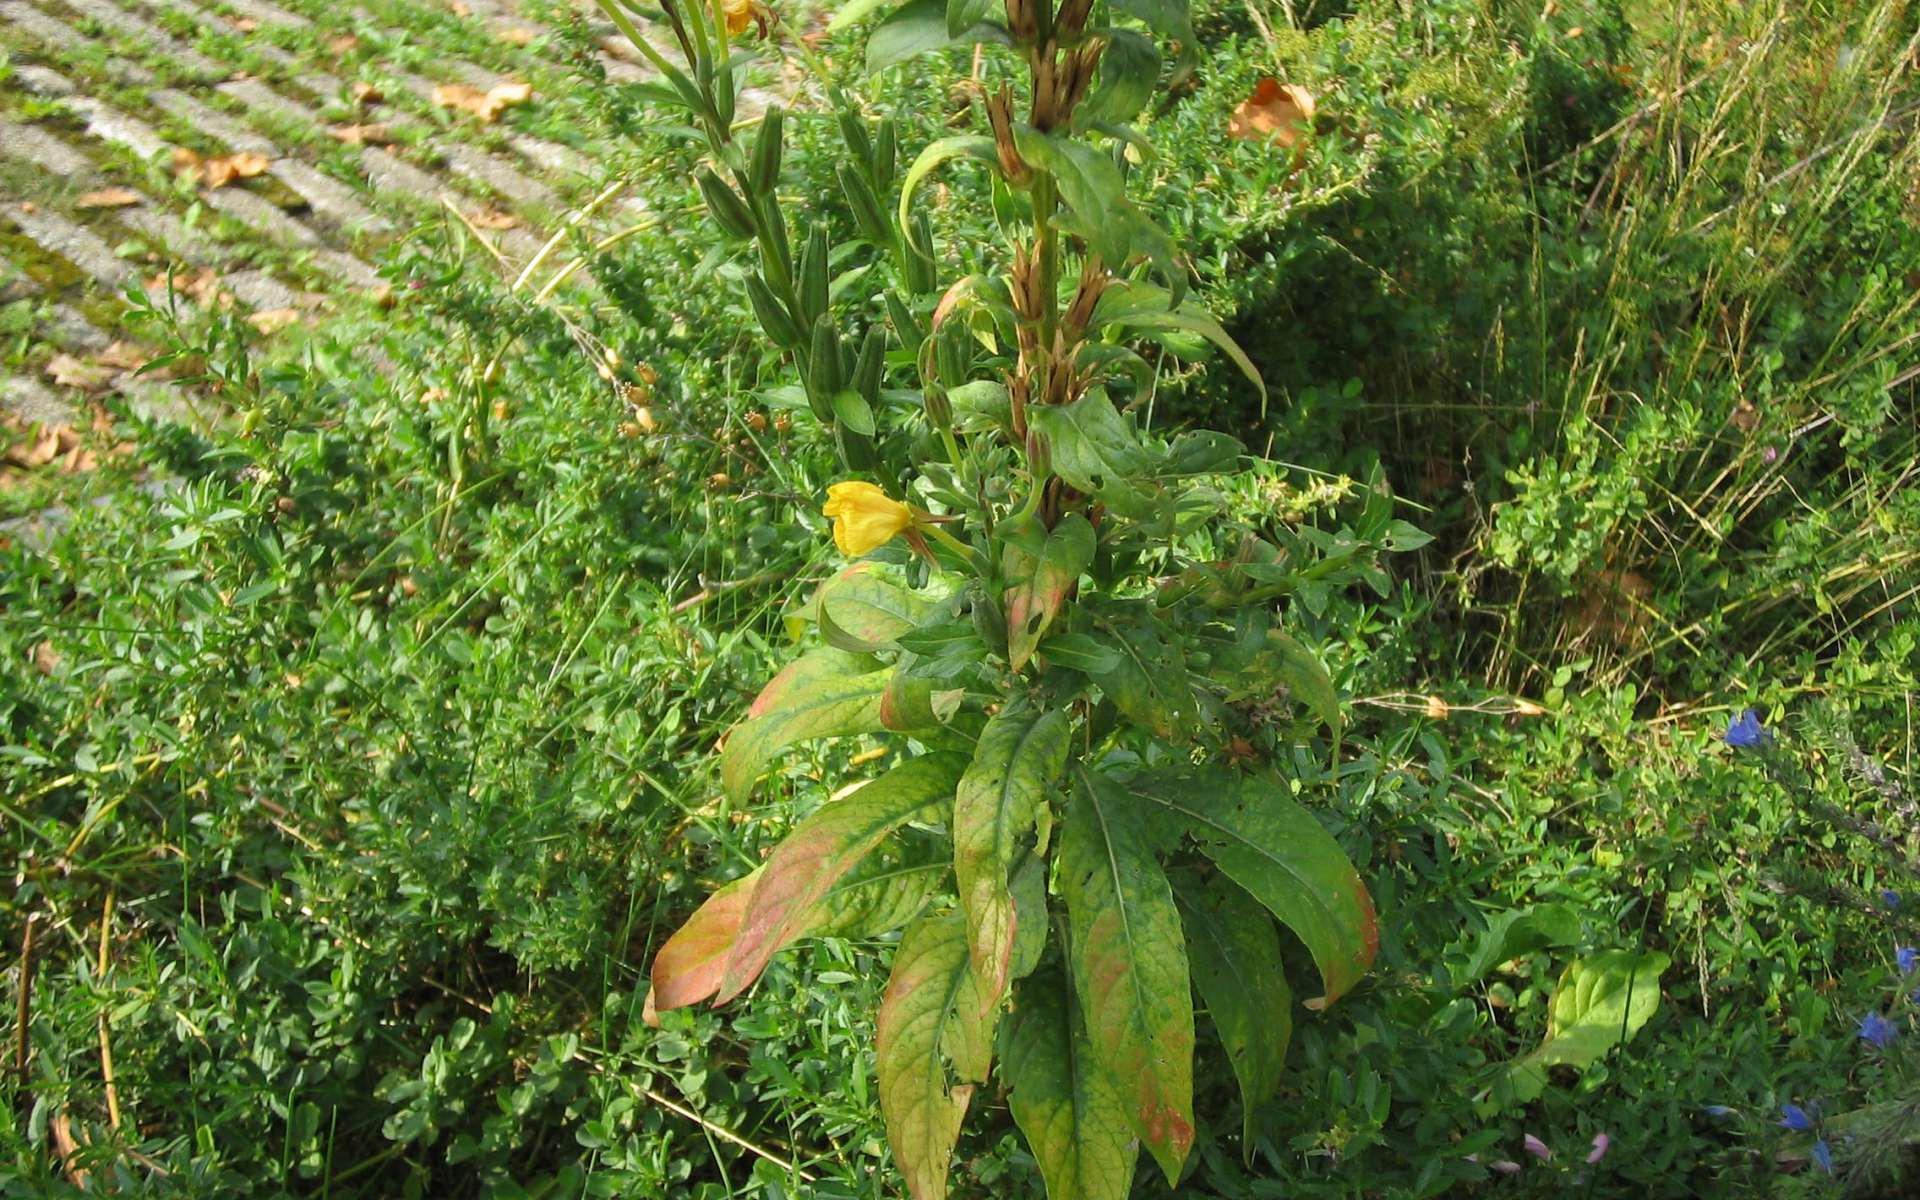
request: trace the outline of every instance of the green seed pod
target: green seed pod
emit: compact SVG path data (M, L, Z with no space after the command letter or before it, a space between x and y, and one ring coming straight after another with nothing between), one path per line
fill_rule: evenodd
M915 347L925 340L925 331L904 300L894 290L890 289L884 293L885 302L896 334L903 346Z
M843 387L844 379L841 358L842 353L840 335L830 316L823 313L813 323L811 335L810 356L806 387L811 401L815 403L816 413L823 404L830 415L832 397Z
M875 470L878 464L878 458L872 438L841 425L836 428L836 439L843 462L853 472L869 472Z
M818 222L813 225L799 262L797 286L798 314L804 321L812 322L827 312L830 288L829 265L829 235L825 222Z
M904 275L909 290L915 294L928 294L936 288L936 273L930 221L923 212L916 216L910 229L903 255Z
M722 46L715 72L712 92L720 129L723 133L731 128L735 114L737 98L730 53Z
M851 388L871 405L879 404L879 393L885 365L885 355L888 339L886 327L881 324L870 325L858 352L852 373Z
M739 194L708 167L702 165L696 172L696 181L707 207L715 222L728 237L739 240L754 237L755 226L751 212Z
M778 299L758 272L749 272L746 278L746 288L757 319L769 336L784 349L796 349L802 341L801 329L784 304Z
M956 387L966 382L971 371L974 357L974 344L971 334L961 320L950 317L935 334L935 358L938 375L942 383L949 388Z
M843 107L837 115L844 142L856 161L871 171L873 150L865 119L856 112Z
M761 219L759 247L763 274L776 294L790 294L793 286L793 265L784 216L772 191L755 197L756 209Z
M896 119L887 116L880 123L875 142L873 181L876 191L883 193L891 191L897 164L897 143L898 131Z
M783 151L783 109L777 104L769 107L764 115L753 146L749 175L749 179L754 195L759 196L772 194L777 186Z
M944 389L936 385L923 393L923 403L931 426L937 430L946 430L952 427L953 411L951 403Z
M864 173L852 163L842 163L836 169L841 186L862 236L875 246L890 250L893 244L893 226L887 219L871 184Z

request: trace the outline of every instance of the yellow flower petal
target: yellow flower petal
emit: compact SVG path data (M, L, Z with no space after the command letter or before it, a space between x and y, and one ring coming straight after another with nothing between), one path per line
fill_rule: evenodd
M738 36L747 29L752 19L752 0L723 0L722 5L728 32L731 36Z
M883 545L912 525L914 517L910 507L889 497L878 486L860 481L849 481L830 485L823 514L832 519L834 540L841 553L850 558L860 557Z

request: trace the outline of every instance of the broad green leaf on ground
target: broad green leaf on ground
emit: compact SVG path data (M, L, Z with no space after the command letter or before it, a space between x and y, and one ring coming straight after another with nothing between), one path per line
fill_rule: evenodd
M1095 387L1070 405L1033 406L1028 413L1029 425L1048 439L1053 470L1075 488L1099 499L1112 510L1125 516L1143 516L1152 513L1151 497L1158 488L1147 476L1154 462L1129 420L1122 417L1104 391Z
M766 686L750 707L747 718L730 730L721 754L721 776L726 794L735 802L745 800L762 770L782 750L799 741L879 730L880 699L892 670L869 657L831 648L813 650L787 666Z
M933 752L904 762L841 800L832 801L804 820L777 846L761 868L731 948L715 998L716 1005L732 999L757 979L775 953L805 932L817 916L816 907L831 887L897 828L925 810L938 809L950 801L967 760L962 755Z
M932 613L937 604L931 598L916 592L890 576L881 564L868 560L856 564L824 583L817 594L816 609L823 638L832 646L853 653L864 653L891 646L897 637L921 625Z
M1008 876L1022 837L1034 829L1065 766L1072 725L1063 711L1041 713L1020 707L992 717L979 738L973 761L960 781L955 797L953 828L955 874L960 906L966 916L974 970L993 1004L1004 995L1011 967L1016 917Z
M1012 1115L1028 1141L1045 1182L1049 1200L1124 1200L1130 1191L1138 1147L1121 1091L1094 1060L1085 1024L1066 978L1056 970L1032 978L1018 989L1000 1072L1011 1089L1008 1100Z
M1300 938L1311 954L1322 977L1324 996L1305 1002L1308 1008L1320 1009L1346 993L1367 973L1378 947L1378 925L1370 894L1337 842L1311 814L1292 800L1283 782L1268 775L1244 775L1221 768L1194 768L1178 772L1157 772L1135 777L1126 790L1164 806L1178 816L1202 851Z
M962 1119L977 1083L984 1082L989 1065L995 1004L984 1001L970 966L964 919L952 910L918 919L903 935L877 1018L876 1066L880 1101L893 1154L914 1200L942 1200L946 1194L950 1160Z
M713 995L719 985L752 891L761 873L758 869L717 889L657 952L653 964L647 1010L664 1011L697 1003Z
M1615 950L1593 955L1571 963L1562 975L1549 1002L1547 1035L1541 1046L1509 1065L1507 1077L1519 1102L1536 1099L1546 1086L1548 1068L1557 1064L1583 1068L1598 1060L1615 1045L1632 1037L1657 1011L1660 1001L1660 977L1672 960L1662 952Z
M1257 388L1264 402L1267 390L1258 370L1239 345L1210 313L1196 303L1185 303L1173 308L1169 294L1152 284L1134 282L1114 285L1101 295L1094 321L1095 328L1113 325L1131 329L1185 332L1199 334L1219 347Z
M1499 964L1547 948L1577 943L1583 936L1583 923L1578 909L1567 902L1550 902L1531 906L1525 909L1504 911L1490 918L1487 929L1479 935L1465 961L1449 969L1453 985L1459 987L1479 979Z
M1035 522L1029 537L1010 531L1003 556L1003 575L1011 585L1004 594L1009 644L1009 664L1014 671L1022 670L1064 603L1067 595L1094 557L1096 538L1092 525L1080 514L1067 514L1050 532Z
M1243 1103L1243 1150L1251 1155L1255 1109L1277 1091L1292 1028L1292 994L1285 976L1278 934L1265 910L1240 887L1216 876L1204 884L1178 892L1196 989L1207 1007L1238 1081Z
M998 152L993 138L979 135L962 135L938 139L927 144L916 157L903 179L897 214L898 224L903 231L911 226L912 199L919 186L930 173L944 163L956 157L968 157L997 166Z
M1191 1070L1194 1042L1194 1025L1185 941L1171 889L1135 813L1136 801L1102 777L1082 771L1066 813L1058 861L1061 890L1067 906L1072 977L1095 1058L1120 1093L1130 1123L1159 1162L1170 1183L1176 1183L1193 1139Z
M1114 667L1090 676L1127 718L1163 737L1171 737L1193 725L1197 711L1183 655L1163 624L1149 614L1148 605L1137 604L1107 631L1111 636L1104 641L1119 657Z

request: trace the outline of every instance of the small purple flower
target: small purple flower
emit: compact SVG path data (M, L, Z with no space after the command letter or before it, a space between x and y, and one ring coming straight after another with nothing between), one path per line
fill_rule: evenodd
M1829 1143L1824 1139L1817 1139L1811 1147L1811 1158L1829 1175L1833 1175L1833 1165Z
M1808 1131L1814 1128L1814 1117L1805 1109L1798 1105L1790 1103L1782 1106L1783 1118L1778 1122L1782 1127L1794 1131Z
M1763 449L1762 455L1764 463L1771 464L1776 462L1779 456L1779 452L1777 448L1773 446L1768 446Z
M1491 1169L1497 1172L1510 1175L1517 1174L1522 1170L1521 1163L1509 1160L1499 1160L1489 1164Z
M1585 1161L1590 1165L1597 1163L1606 1155L1610 1147L1610 1136L1603 1131L1596 1134L1592 1142L1592 1148Z
M1552 1155L1551 1149L1540 1139L1530 1133L1523 1136L1523 1147L1526 1152L1544 1161L1549 1160Z
M1772 733L1761 726L1756 710L1749 708L1743 710L1731 720L1723 737L1727 745L1736 749L1757 749L1772 742Z
M1715 1104L1704 1106L1703 1111L1706 1115L1718 1119L1735 1115L1736 1109L1723 1105Z
M1872 1044L1877 1048L1884 1049L1894 1041L1897 1034L1897 1028L1877 1011L1870 1011L1860 1019L1857 1034L1859 1038Z
M1896 948L1896 960L1899 971L1903 974L1911 974L1920 964L1920 948L1902 946Z
M1892 889L1881 889L1877 895L1884 907L1891 909L1896 909L1900 906L1901 900L1900 893Z

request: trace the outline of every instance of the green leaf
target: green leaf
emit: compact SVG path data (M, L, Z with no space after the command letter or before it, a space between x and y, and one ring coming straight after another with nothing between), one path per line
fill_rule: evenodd
M1267 630L1264 640L1244 662L1220 664L1219 668L1208 672L1210 678L1226 686L1229 698L1237 700L1260 694L1270 695L1276 683L1284 684L1292 697L1323 722L1337 735L1342 730L1342 716L1337 693L1325 666L1316 655L1292 637L1278 630Z
M1118 650L1102 639L1091 635L1069 633L1047 638L1036 651L1050 664L1069 668L1092 676L1110 673L1121 665L1121 656Z
M1634 1036L1659 1009L1660 978L1672 960L1664 953L1614 949L1570 963L1550 998L1547 1036L1540 1047L1509 1065L1507 1076L1519 1102L1535 1100L1546 1086L1548 1068L1556 1064L1583 1068L1600 1059L1613 1046Z
M951 877L951 851L946 839L924 835L910 838L896 833L829 889L815 908L815 923L807 935L873 938L898 930L920 913L935 894L944 889Z
M799 824L774 850L761 869L730 952L714 1003L726 1003L757 979L775 953L809 930L817 905L835 883L898 827L927 809L949 802L966 763L962 755L934 752L903 763L844 798L827 804Z
M831 396L831 406L837 421L849 430L866 437L872 437L876 430L875 418L870 405L858 392L844 389Z
M827 28L830 33L839 33L874 12L891 4L895 0L850 0L839 8L828 23Z
M949 38L958 38L967 30L986 19L993 6L993 0L945 0L945 28Z
M1171 299L1165 291L1150 284L1134 282L1117 284L1103 293L1096 308L1095 327L1114 325L1132 329L1181 331L1199 334L1218 346L1256 387L1265 401L1266 389L1258 370L1239 345L1212 315L1196 304L1171 305Z
M1010 885L1016 919L1010 978L1017 981L1031 974L1043 957L1049 935L1047 900L1047 861L1042 853L1028 853L1013 872Z
M924 730L947 724L959 710L965 697L965 688L936 689L934 676L907 673L903 670L895 674L888 684L881 701L880 722L887 730L898 732Z
M751 705L747 718L732 728L721 753L721 771L724 790L733 802L744 801L762 770L780 751L799 741L879 730L880 699L892 670L867 656L827 647L809 652L778 673Z
M1159 1162L1170 1184L1176 1183L1194 1136L1191 1088L1194 1025L1185 941L1169 885L1129 797L1105 778L1082 771L1066 813L1058 861L1060 887L1068 909L1070 970L1094 1057L1121 1094L1129 1122Z
M1158 47L1148 38L1128 30L1112 30L1107 33L1109 43L1100 60L1098 83L1074 114L1075 127L1085 129L1097 123L1121 124L1130 121L1143 109L1158 87L1162 62Z
M984 656L985 646L972 623L964 621L947 621L921 627L898 636L895 641L900 648L925 657L940 657L964 655L972 657Z
M948 0L913 0L891 14L869 34L867 53L867 71L874 74L933 50L952 45L967 45L983 41L1006 44L1011 41L1005 29L982 20L956 33L948 33Z
M1504 911L1491 918L1487 929L1480 934L1465 962L1450 969L1449 974L1456 988L1477 980L1499 964L1549 947L1570 945L1581 940L1584 930L1579 910L1570 903L1556 902L1535 905L1525 909Z
M996 166L999 158L993 138L979 135L963 135L938 139L927 144L916 157L903 179L897 219L902 230L910 229L911 201L918 187L930 173L944 163L956 157L969 157Z
M816 595L816 612L823 637L835 648L854 653L864 653L892 646L898 637L916 628L935 611L936 601L899 583L884 565L867 559L848 568L823 584Z
M956 790L953 826L955 876L961 910L966 914L974 970L992 1003L1004 996L1011 966L1016 917L1008 876L1022 836L1034 829L1065 766L1072 726L1063 710L1039 714L1023 707L996 714L981 733L973 759Z
M1109 264L1119 267L1134 253L1131 237L1139 225L1121 214L1133 212L1124 191L1124 178L1110 154L1099 148L1069 137L1050 135L1023 124L1016 124L1012 130L1016 148L1027 165L1052 177L1072 219L1056 218L1062 226L1083 237Z
M1141 442L1130 420L1122 417L1104 391L1095 387L1070 405L1031 406L1028 411L1029 425L1048 439L1053 470L1079 491L1095 496L1110 509L1125 516L1151 516L1151 495L1158 488L1146 477L1154 466L1153 457Z
M1243 1152L1252 1155L1255 1109L1277 1091L1292 1028L1292 994L1286 979L1277 931L1263 908L1242 889L1217 877L1180 896L1195 985L1211 1016L1239 1084L1243 1108Z
M1195 475L1214 474L1232 470L1245 452L1244 445L1234 437L1211 431L1193 431L1180 434L1172 442L1161 472L1173 475Z
M1093 559L1097 537L1090 523L1078 513L1065 515L1050 532L1035 521L1028 537L1022 537L1019 530L1009 530L1003 560L1003 575L1012 584L1003 595L1009 640L1009 664L1014 671L1021 671L1065 602L1066 596Z
M1043 1177L1050 1200L1124 1200L1130 1190L1138 1153L1122 1095L1109 1075L1096 1064L1083 1019L1064 974L1052 970L1021 986L1010 1022L1001 1073L1011 1089L1008 1101L1013 1117L1027 1139Z
M1337 842L1312 815L1293 801L1283 781L1265 775L1242 775L1220 768L1194 768L1178 772L1156 772L1137 777L1127 786L1131 793L1162 805L1178 816L1202 851L1300 938L1311 954L1322 977L1325 995L1306 1002L1308 1008L1321 1009L1351 989L1368 971L1378 947L1378 926L1371 896Z
M647 1011L664 1011L697 1003L714 994L721 981L727 960L760 873L759 869L726 884L712 893L694 914L664 943L653 961Z
M876 1063L880 1101L893 1154L914 1200L944 1200L952 1150L976 1084L984 1081L990 1062L994 1004L984 1001L971 969L964 920L952 910L918 919L903 935L877 1018Z
M1184 657L1163 623L1151 615L1149 604L1134 603L1119 607L1114 618L1099 620L1119 661L1114 668L1090 676L1128 719L1162 737L1170 737L1194 724L1196 708Z

